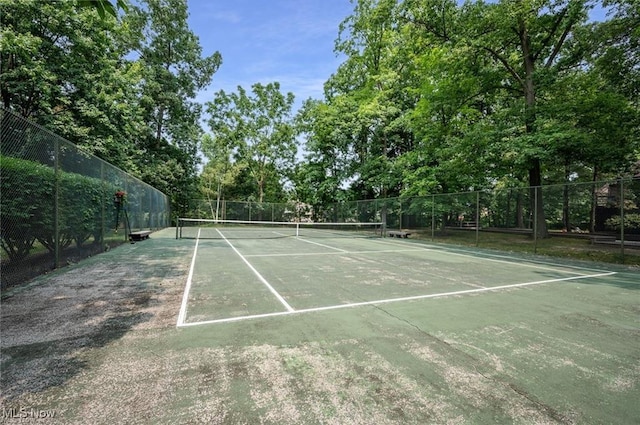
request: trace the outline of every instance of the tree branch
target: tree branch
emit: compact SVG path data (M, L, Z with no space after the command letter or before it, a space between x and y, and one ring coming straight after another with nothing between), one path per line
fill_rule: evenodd
M422 27L428 31L428 32L445 41L451 41L446 31L442 32L439 32L436 26L431 24L427 21L425 21L415 18L411 19L405 16L400 16L400 18L406 22Z
M511 75L524 87L524 80L518 74L514 68L509 64L507 60L503 57L496 51L489 47L485 46L479 46L484 50L490 53L493 58L500 62Z
M552 52L545 64L545 68L549 68L553 63L553 62L559 53L565 41L572 29L575 22L575 20L569 24L554 47Z
M533 54L534 61L538 61L537 60L539 56L545 48L549 45L551 40L556 33L568 11L568 5L558 14L554 22L552 27L549 31L546 37L542 40L541 46L539 50ZM561 42L553 51L557 54L562 44Z

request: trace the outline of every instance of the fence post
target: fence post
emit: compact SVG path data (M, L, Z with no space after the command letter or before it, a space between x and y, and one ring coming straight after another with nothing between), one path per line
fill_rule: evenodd
M432 243L435 239L435 227L436 223L435 218L435 195L432 195L432 218L431 233L431 237Z
M148 229L151 230L153 229L153 223L152 218L154 209L153 200L153 196L152 192L149 188L145 186L145 190L149 192L148 200L149 204L147 209L148 213L147 221Z
M381 237L385 237L386 236L387 220L387 204L388 198L385 198L383 201L381 209L380 208L381 214L380 212L382 224L381 233ZM376 199L376 205L375 209L377 209L377 203L378 201Z
M624 265L625 259L625 230L624 232L625 222L624 205L625 201L624 196L624 186L623 181L624 181L621 177L619 186L620 188L620 214L621 224L620 228L621 250L621 260Z
M54 182L55 185L54 190L54 259L54 268L59 268L60 264L60 228L59 224L60 218L59 206L60 190L60 170L59 157L60 153L59 148L59 140L54 137L54 173L55 177Z
M534 221L533 225L534 245L534 254L537 254L537 224L538 200L538 189L539 187L541 191L542 190L540 186L536 186L534 189L534 212L533 217Z
M102 191L101 195L101 222L100 237L102 246L101 251L105 249L107 244L106 237L106 220L107 222L106 213L106 204L105 206L106 199L110 199L107 195L107 187L104 174L104 163L102 160L100 163L100 175Z
M476 214L475 218L476 226L476 247L480 246L479 245L479 238L480 218L479 208L480 206L480 191L476 191Z

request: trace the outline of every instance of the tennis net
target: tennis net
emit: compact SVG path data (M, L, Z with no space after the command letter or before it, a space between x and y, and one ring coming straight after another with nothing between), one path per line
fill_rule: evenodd
M330 223L296 222L247 221L237 220L221 220L201 219L179 218L176 233L176 238L183 239L270 239L290 237L323 238L355 237L362 238L381 237L383 232L383 223Z

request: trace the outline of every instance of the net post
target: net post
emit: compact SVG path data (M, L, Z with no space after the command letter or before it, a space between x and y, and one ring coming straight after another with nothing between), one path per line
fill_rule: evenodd
M176 239L179 239L179 232L180 222L180 218L177 218L176 225Z
M300 223L298 222L294 223L296 224L296 237L300 237L299 236Z
M620 250L622 264L626 263L625 262L625 214L624 205L625 201L624 196L624 182L623 178L620 178L619 183L620 197L619 195L620 209L620 220L621 226L620 225L621 252Z

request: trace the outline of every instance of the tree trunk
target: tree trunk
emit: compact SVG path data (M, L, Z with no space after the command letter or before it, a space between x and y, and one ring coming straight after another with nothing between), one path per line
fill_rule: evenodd
M544 238L548 237L548 233L544 211L543 196L541 184L541 164L539 158L532 159L532 165L529 171L530 194L531 196L531 211L534 212L534 220L536 220L535 227L537 238Z
M531 40L525 24L522 20L520 23L520 38L524 61L525 77L523 82L523 86L525 99L525 127L527 135L536 133L536 94L534 82L535 60L531 46ZM548 235L544 210L543 195L541 186L542 182L541 173L541 161L539 157L532 157L529 162L529 169L530 201L536 222L534 227L537 238L546 238Z

